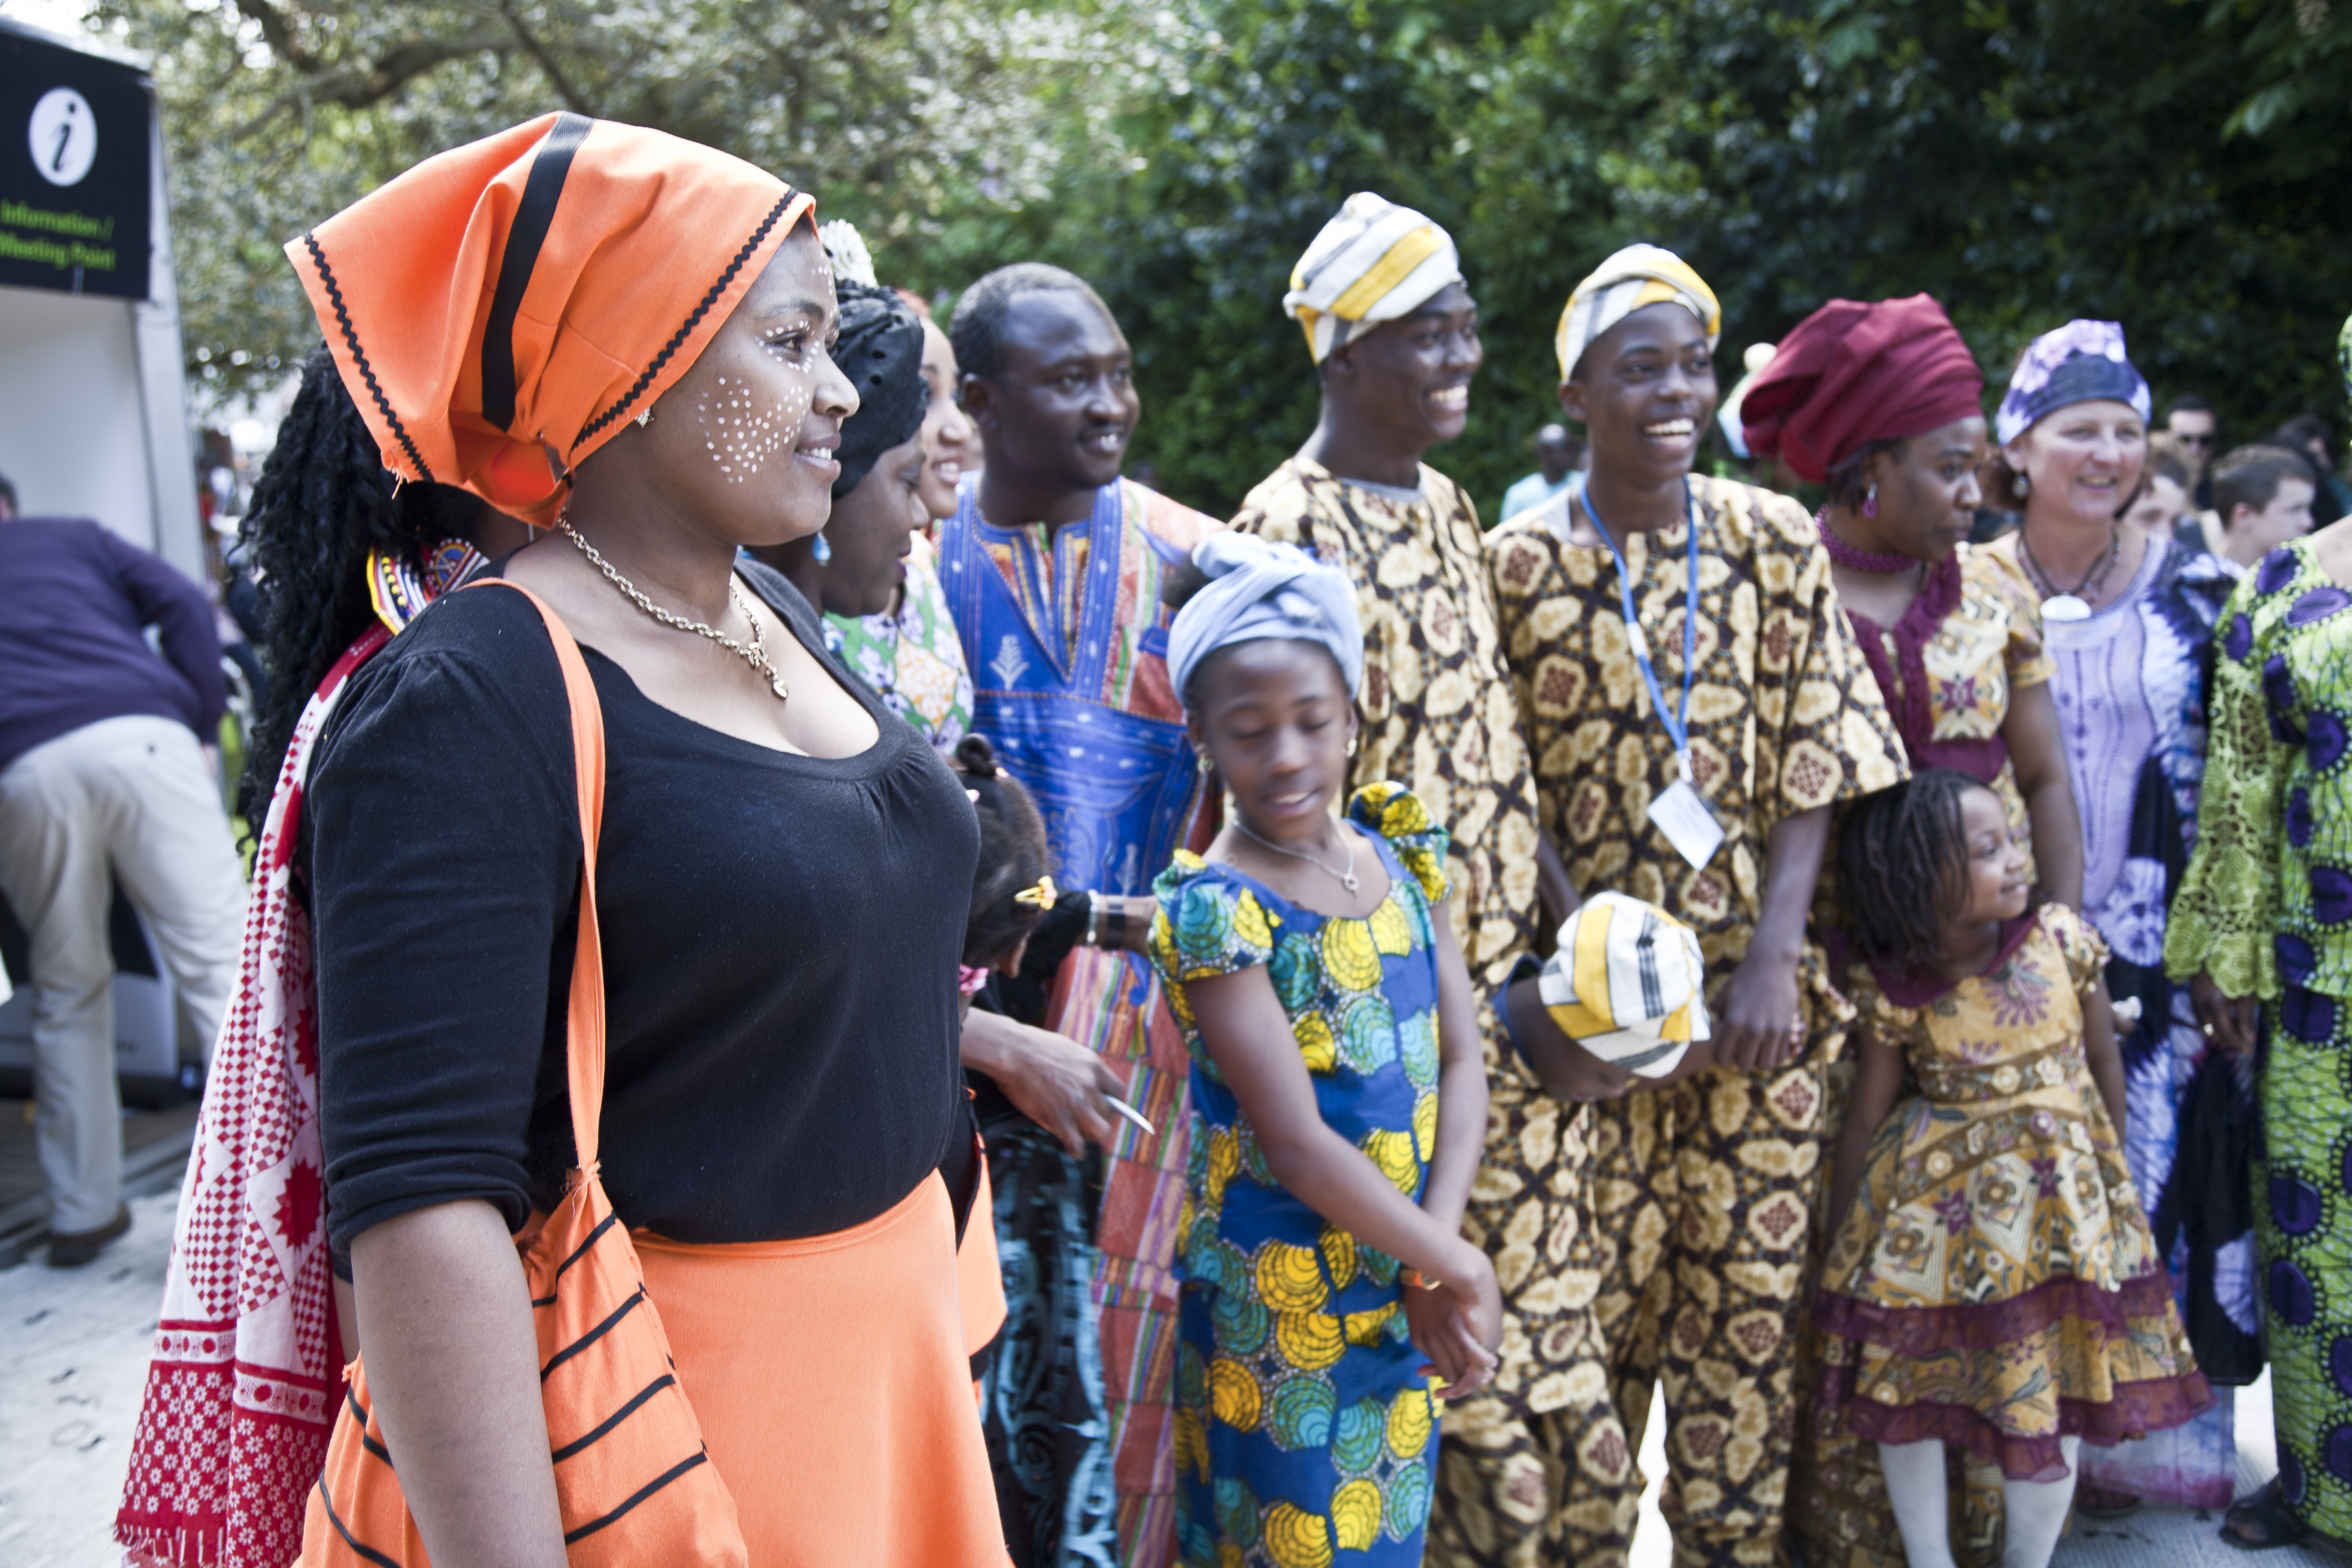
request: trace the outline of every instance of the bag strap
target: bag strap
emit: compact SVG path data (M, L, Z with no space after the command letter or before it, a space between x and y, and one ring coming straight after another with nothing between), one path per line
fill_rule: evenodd
M583 846L577 946L572 966L568 1015L567 1077L577 1161L583 1180L595 1176L598 1167L598 1137L605 1075L606 1023L604 985L595 895L595 871L604 786L604 736L599 700L579 647L562 619L543 599L527 588L504 578L484 577L467 586L503 586L526 597L542 618L564 678L573 752L580 833Z

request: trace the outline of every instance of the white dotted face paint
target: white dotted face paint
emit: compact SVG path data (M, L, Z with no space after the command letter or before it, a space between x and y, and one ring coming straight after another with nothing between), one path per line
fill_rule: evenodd
M757 474L768 460L795 445L813 397L805 384L790 385L780 399L755 386L748 377L714 375L710 388L698 399L697 413L707 450L730 483L742 483Z
M762 369L752 374L715 374L696 401L697 422L707 452L729 484L746 483L782 454L789 461L813 405L824 343L817 334L817 319L805 318L773 329L756 346L780 371ZM812 247L795 247L789 256L805 248L815 259L798 258L809 292L830 302L835 293L820 251Z

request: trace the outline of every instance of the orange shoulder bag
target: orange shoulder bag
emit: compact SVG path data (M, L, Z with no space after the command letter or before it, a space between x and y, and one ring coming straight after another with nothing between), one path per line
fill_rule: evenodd
M732 1497L709 1459L697 1417L676 1378L665 1329L645 1290L637 1255L598 1177L598 1137L605 1065L605 1004L595 900L595 868L605 771L599 701L576 643L549 605L519 585L494 579L483 582L525 594L544 619L566 682L573 743L583 857L577 943L569 999L568 1082L578 1165L554 1214L538 1217L517 1239L534 1312L546 1422L569 1562L576 1568L655 1563L744 1567L748 1557ZM354 1361L320 1483L310 1497L300 1563L307 1567L422 1568L428 1562L371 1405L362 1362Z

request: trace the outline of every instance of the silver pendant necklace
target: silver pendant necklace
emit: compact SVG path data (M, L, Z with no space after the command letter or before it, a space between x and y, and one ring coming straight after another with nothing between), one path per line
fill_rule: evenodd
M557 526L617 590L655 620L672 628L698 634L729 649L745 661L769 682L776 699L788 701L790 693L781 674L767 655L763 630L742 589L730 572L728 584L730 601L752 627L752 642L749 645L727 636L703 622L684 618L661 608L620 573L563 518L559 518Z
M1233 825L1246 836L1275 852L1305 861L1337 879L1352 894L1359 890L1360 883L1355 868L1355 853L1352 834L1347 834L1347 865L1344 870L1336 868L1312 856L1274 842L1255 832L1236 815Z
M2094 612L2089 599L2100 594L2119 556L2121 538L2120 524L2111 524L2110 545L2103 559L2095 564L2073 591L2060 591L2034 555L2021 528L2019 534L2020 553L2043 598L2040 611L2046 621L2071 623L2087 620Z

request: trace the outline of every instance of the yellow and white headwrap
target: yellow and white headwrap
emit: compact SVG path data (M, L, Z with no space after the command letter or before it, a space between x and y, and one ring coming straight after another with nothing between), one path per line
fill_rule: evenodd
M1704 963L1696 933L1654 906L1617 892L1601 892L1586 900L1559 930L1557 950L1538 975L1538 995L1560 1030L1600 1059L1647 1078L1664 1077L1678 1065L1693 1042L1709 1037L1711 1031L1703 992Z
M1563 310L1555 340L1563 384L1571 378L1580 359L1590 344L1634 310L1661 302L1681 303L1702 323L1712 349L1721 335L1721 307L1713 290L1686 263L1667 249L1638 243L1617 251L1578 285Z
M1455 246L1444 230L1423 215L1367 191L1351 195L1315 238L1295 268L1283 309L1304 327L1313 361L1319 364L1330 353L1379 324L1409 314L1462 275Z

